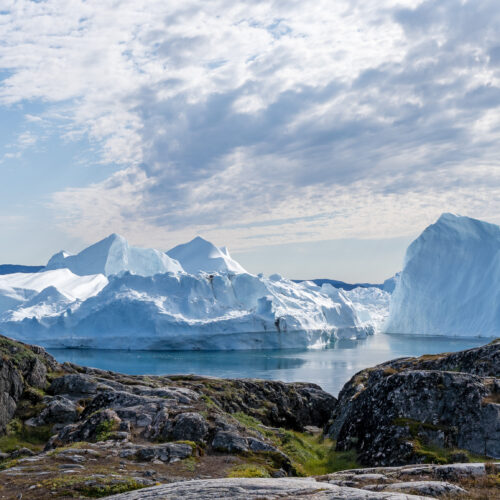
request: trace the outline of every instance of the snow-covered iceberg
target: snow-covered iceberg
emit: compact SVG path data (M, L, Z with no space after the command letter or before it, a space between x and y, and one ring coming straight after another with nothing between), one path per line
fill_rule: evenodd
M226 247L218 248L210 242L198 236L187 243L178 245L167 252L167 255L179 262L187 273L196 274L203 272L212 273L217 272L246 273L247 271L236 261L232 259Z
M47 270L65 268L80 276L86 275L103 274L107 276L118 274L125 271L144 276L150 276L158 273L177 272L182 271L181 264L164 253L154 249L130 246L125 238L117 234L112 234L106 238L88 247L76 255L71 255L64 251L59 252L52 256L46 267Z
M424 231L408 248L403 269L391 298L389 318L384 330L389 333L479 337L495 337L500 335L500 226L467 217L446 213Z
M61 257L63 264L71 265L81 276L65 268L34 273L0 276L0 331L17 339L50 347L77 347L151 349L240 349L318 347L326 345L338 338L361 338L373 332L373 328L358 318L355 308L343 292L335 289L325 290L309 282L295 283L276 275L267 277L249 274L224 250L216 249L225 256L221 264L219 253L198 240L184 247L183 261L197 268L197 272L190 274L183 271L151 273L158 262L156 253L148 254L155 260L153 264L117 258L113 246L117 240L129 252L131 247L114 237L104 240L83 251L70 261L67 255ZM222 267L222 271L214 271L213 261ZM85 274L98 268L103 271L98 274ZM198 258L192 247L202 248ZM133 268L132 272L123 269L125 264ZM89 255L98 259L95 264Z

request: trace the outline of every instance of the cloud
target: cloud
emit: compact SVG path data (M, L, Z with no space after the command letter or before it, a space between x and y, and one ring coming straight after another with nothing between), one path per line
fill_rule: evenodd
M177 5L161 2L50 0L38 3L21 0L6 6L0 19L0 68L9 73L0 84L0 103L11 106L37 99L50 105L43 122L66 118L65 138L88 136L99 149L101 162L121 165L121 169L106 180L53 194L53 206L66 230L91 241L112 231L122 231L136 242L169 246L198 232L239 249L252 245L349 237L393 237L407 234L433 220L441 211L454 211L494 220L500 210L499 132L500 80L498 33L500 17L496 1L325 1L212 1L190 0Z

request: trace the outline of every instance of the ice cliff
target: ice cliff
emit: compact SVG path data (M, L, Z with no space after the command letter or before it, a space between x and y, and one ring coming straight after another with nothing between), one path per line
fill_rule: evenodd
M467 217L446 213L422 233L408 248L403 269L391 298L390 315L384 331L392 333L457 336L468 336L495 337L500 335L500 226Z

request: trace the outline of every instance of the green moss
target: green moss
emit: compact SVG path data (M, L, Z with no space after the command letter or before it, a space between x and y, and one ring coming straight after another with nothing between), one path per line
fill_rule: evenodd
M231 415L237 421L246 428L257 432L264 436L271 441L274 445L279 447L281 443L279 436L279 433L277 433L271 429L263 425L261 421L254 417L246 414L242 412L238 412Z
M40 451L51 436L51 426L49 425L34 427L26 426L18 419L14 419L8 424L6 434L0 438L0 451L7 453L14 451L22 447L28 448L34 451Z
M193 457L189 457L181 461L186 470L190 472L194 472L195 471L197 462L195 458Z
M466 450L455 448L445 448L430 444L423 444L420 440L416 439L412 441L415 452L420 456L425 458L425 463L450 464L455 462L454 457L458 454L464 455L466 457L466 461L471 462L479 462L484 463L492 460L491 458L486 456L475 454Z
M91 486L85 486L76 489L84 495L91 498L99 498L126 492L135 490L140 489L144 487L144 485L133 479L130 479L126 481L118 484L106 484Z
M46 404L40 401L36 403L24 398L18 401L16 410L15 417L23 421L30 419L30 418L38 416L44 408L45 408Z
M320 435L314 436L294 431L284 431L281 440L281 450L290 457L296 468L299 472L305 475L319 475L337 471L360 467L356 460L356 453L354 450L346 452L339 452L335 451L335 442Z
M423 445L417 438L412 441L414 452L419 456L423 458L424 463L444 464L449 463L447 459L444 455L443 450L438 447Z
M122 477L118 479L115 477L101 477L91 476L83 477L76 475L70 476L61 476L45 480L41 482L44 487L52 491L55 491L57 496L74 497L76 492L86 497L94 498L98 498L139 489L145 486L133 478L129 477Z
M244 464L233 467L228 473L227 477L232 478L267 478L271 477L269 472L266 468L253 464Z
M252 430L259 432L272 442L275 446L289 456L296 471L302 475L319 475L346 469L358 467L355 451L343 452L335 452L335 442L325 438L321 435L313 435L281 429L277 432L264 426L257 418L239 412L232 415L239 423Z
M197 448L198 448L196 443L192 441L186 440L181 440L177 441L174 441L174 443L182 444L186 444L190 446L191 446L193 453L196 452Z
M202 397L201 398L205 403L208 409L209 408L219 408L217 404L216 404L210 396L204 394L200 396Z
M37 357L35 353L20 343L10 339L0 336L0 355L4 360L9 361L18 368L23 369L26 365Z
M112 437L113 431L115 431L117 426L116 422L112 420L105 420L98 424L96 428L96 441L104 441L109 439Z
M7 460L1 463L0 464L0 471L13 467L18 464L18 459L15 459L11 460Z
M32 402L35 403L41 402L46 394L47 393L43 390L38 388L28 386L24 390L22 398Z

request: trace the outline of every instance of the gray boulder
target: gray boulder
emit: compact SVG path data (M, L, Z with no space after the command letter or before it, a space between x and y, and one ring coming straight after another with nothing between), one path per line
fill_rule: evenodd
M187 440L197 442L203 442L208 432L208 425L204 417L198 413L190 412L178 414L170 425L166 427L167 436L174 440Z
M247 442L247 439L243 437L237 433L232 431L218 431L215 435L212 442L212 446L215 450L224 452L235 453L240 453L245 452L249 450Z
M77 424L71 424L64 427L55 438L53 438L46 444L46 449L50 449L59 445L73 442L86 441L96 441L114 439L114 432L118 430L120 425L121 421L116 412L110 409L105 409L96 412Z
M71 400L62 396L55 396L49 400L46 407L42 410L38 416L27 421L26 424L36 426L47 424L66 424L74 422L78 419L79 415L76 404Z
M79 374L68 374L53 380L49 388L49 393L56 395L70 395L73 397L87 397L96 394L98 385L97 382L87 375Z

